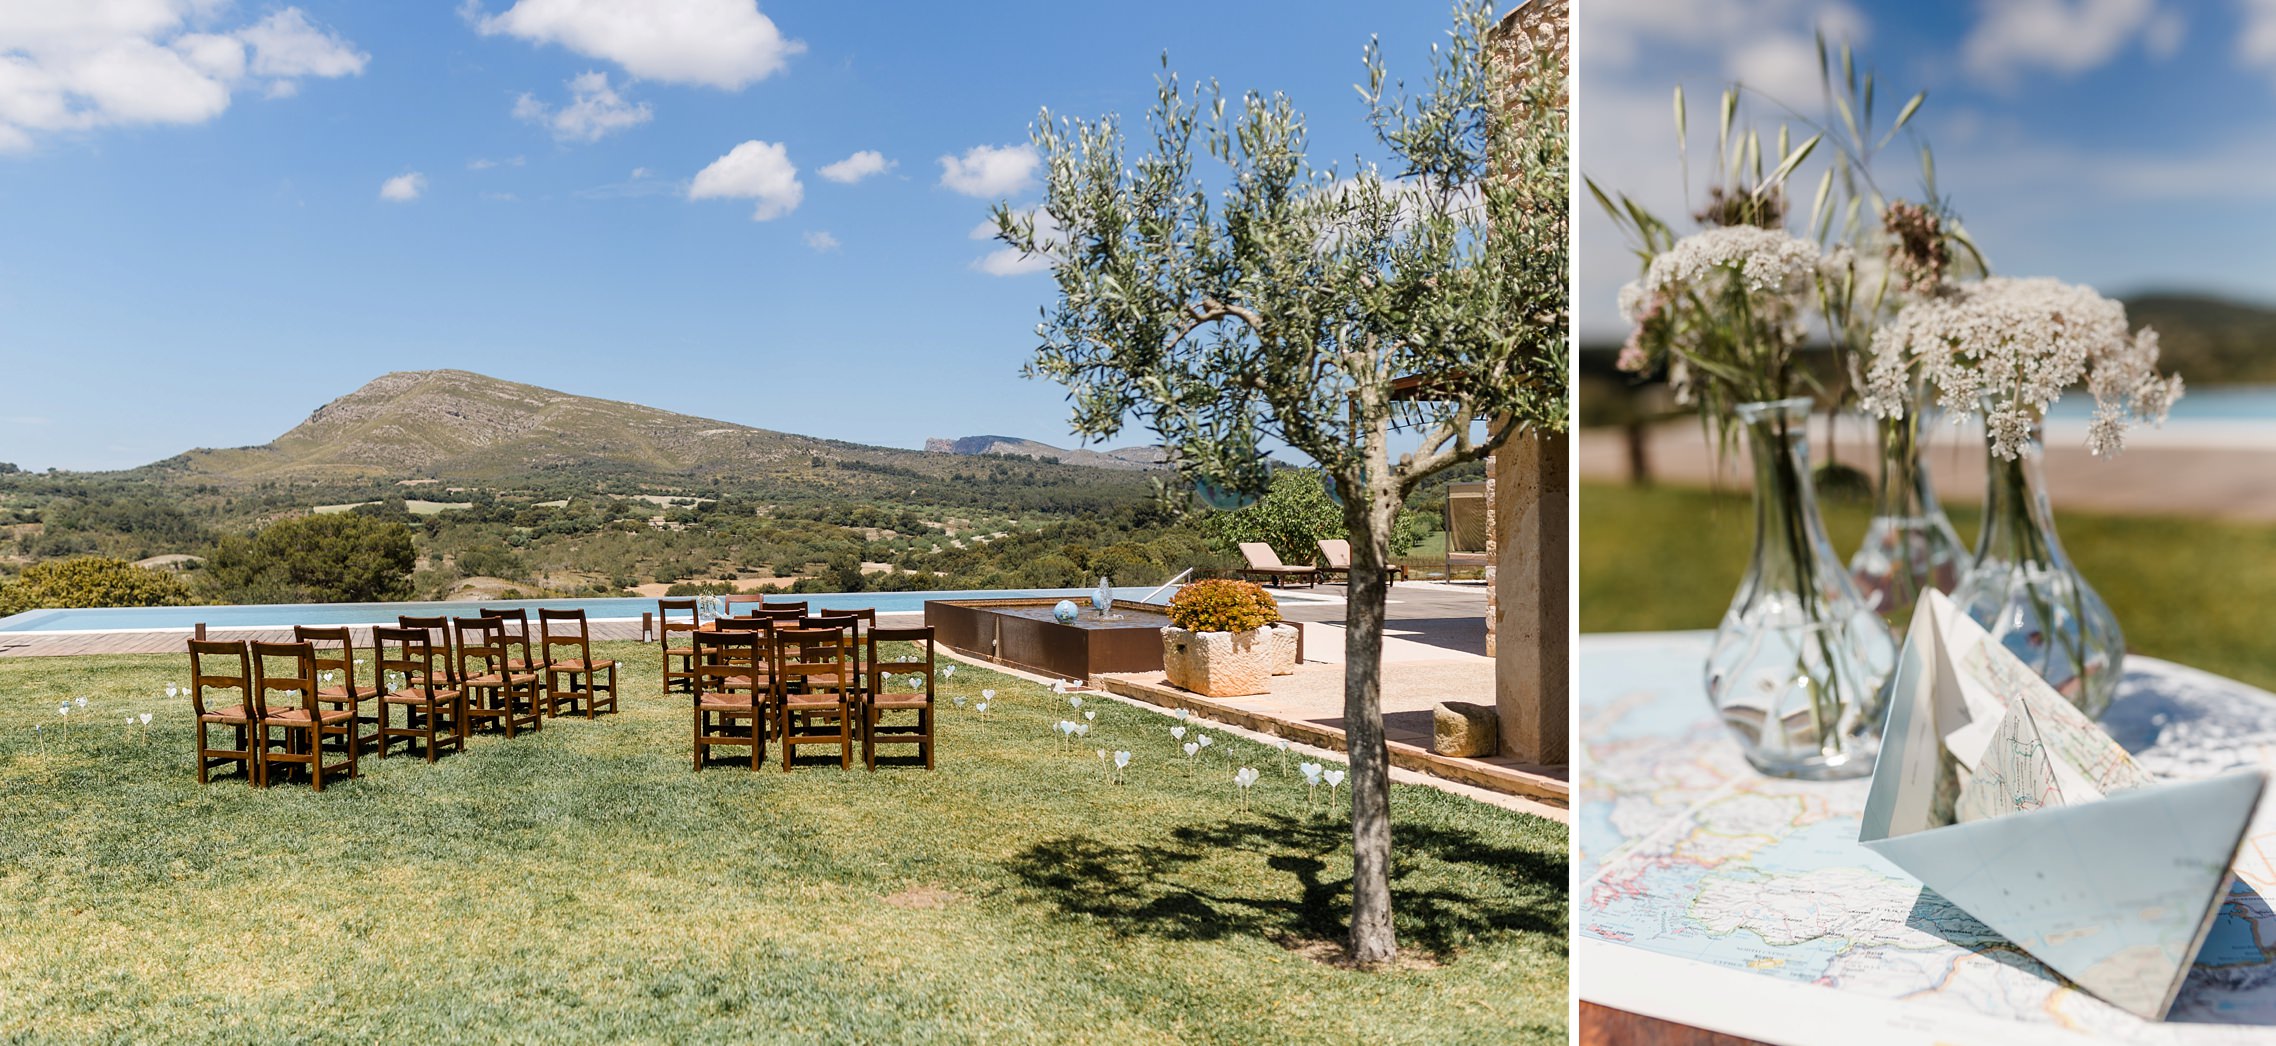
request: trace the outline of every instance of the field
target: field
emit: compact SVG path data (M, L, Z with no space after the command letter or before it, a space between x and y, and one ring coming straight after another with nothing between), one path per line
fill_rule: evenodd
M177 656L0 660L0 1040L449 1040L1218 1041L1565 1041L1566 835L1562 826L1418 786L1396 788L1398 927L1410 960L1388 973L1357 972L1320 961L1348 906L1348 804L1313 801L1284 754L1225 734L1190 768L1158 713L1092 697L1093 736L1063 746L1051 725L1075 712L1046 688L966 665L942 697L940 769L896 768L689 769L685 697L659 698L652 646L605 643L600 653L627 661L625 713L598 721L558 720L512 741L486 735L434 765L395 755L317 796L302 784L255 791L235 779L196 784L187 702L162 693L187 667ZM1264 771L1245 810L1230 779L1243 763ZM1101 769L1098 747L1134 753L1120 784ZM81 695L89 709L58 718L57 703ZM983 687L999 691L988 713L973 709Z
M2065 511L2057 505L2057 527L2075 565L2117 613L2129 650L2195 666L2266 688L2276 688L2276 642L2270 642L2262 610L2276 602L2276 527L2172 518L2115 517ZM1752 510L1745 491L1715 493L1695 489L1581 485L1581 631L1588 632L1714 628L1747 565L1752 532ZM1846 558L1861 539L1870 510L1864 505L1828 503L1823 510L1836 553ZM1951 513L1963 540L1973 545L1978 517L1973 507L1955 507Z

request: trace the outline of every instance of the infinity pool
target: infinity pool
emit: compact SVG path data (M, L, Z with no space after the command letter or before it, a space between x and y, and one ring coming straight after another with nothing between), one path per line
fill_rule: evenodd
M582 599L250 605L36 610L0 619L0 633L58 633L189 630L201 622L213 628L285 628L295 625L392 625L398 616L471 615L478 607L583 609L590 620L634 620L658 607L653 598ZM873 609L881 613L921 612L927 600L1039 597L1070 598L1082 604L1096 589L1036 589L1032 590L886 592L779 595L768 597L779 601L806 600L816 609ZM1139 600L1156 590L1135 587L1114 589L1117 599Z

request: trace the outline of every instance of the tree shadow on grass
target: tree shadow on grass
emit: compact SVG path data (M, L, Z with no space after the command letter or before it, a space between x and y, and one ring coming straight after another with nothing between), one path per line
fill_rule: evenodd
M1337 940L1346 934L1351 880L1329 874L1329 858L1349 849L1348 828L1340 822L1256 814L1240 821L1179 827L1157 842L1123 844L1077 834L1042 840L1011 858L1006 867L1027 887L1065 913L1099 919L1120 933L1197 941L1260 935L1285 940ZM1471 944L1514 935L1538 935L1562 952L1567 928L1567 864L1562 858L1493 842L1471 831L1400 824L1394 828L1393 898L1400 943L1444 962ZM1230 883L1200 882L1195 867L1232 851L1263 854L1271 875L1244 877Z

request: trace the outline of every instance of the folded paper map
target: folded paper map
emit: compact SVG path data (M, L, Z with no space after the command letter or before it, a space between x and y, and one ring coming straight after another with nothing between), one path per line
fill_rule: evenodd
M2196 781L2162 782L2139 768L2125 750L1942 595L1934 592L1915 615L1892 683L1887 724L1858 839L2056 972L2113 1005L2150 1019L2163 1019L2229 890L2230 868L2265 785L2263 771L2246 769Z

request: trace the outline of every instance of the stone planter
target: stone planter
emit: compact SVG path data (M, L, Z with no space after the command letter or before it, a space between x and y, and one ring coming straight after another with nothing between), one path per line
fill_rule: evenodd
M1251 696L1269 692L1269 680L1275 667L1278 644L1270 626L1245 633L1213 632L1192 632L1172 626L1162 628L1164 672L1169 684L1212 698ZM1293 656L1293 638L1288 641Z
M1284 621L1266 627L1271 636L1273 659L1272 675L1278 676L1295 674L1299 663L1300 635L1299 626Z

